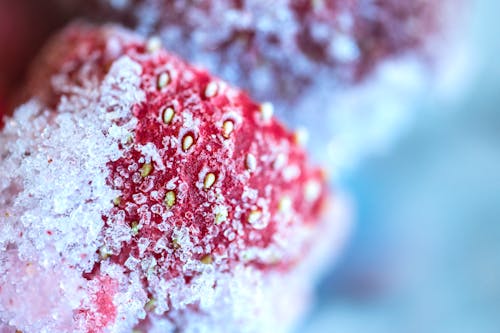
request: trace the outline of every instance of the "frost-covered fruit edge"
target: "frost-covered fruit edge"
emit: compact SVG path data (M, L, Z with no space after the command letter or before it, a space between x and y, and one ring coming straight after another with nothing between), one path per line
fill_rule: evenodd
M93 27L79 23L69 27L51 41L35 64L25 93L30 97L6 122L0 139L0 209L2 231L0 238L0 322L25 332L128 332L133 328L150 332L200 332L234 328L247 332L285 331L307 304L309 281L317 267L313 255L315 244L325 240L329 227L321 217L327 199L323 171L309 166L298 135L289 132L273 118L271 104L256 104L241 91L162 50L155 41L147 41L117 26Z

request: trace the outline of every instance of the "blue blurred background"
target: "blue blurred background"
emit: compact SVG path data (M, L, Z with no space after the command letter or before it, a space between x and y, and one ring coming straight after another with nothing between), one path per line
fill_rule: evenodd
M317 290L317 300L304 324L297 329L297 333L479 333L500 333L500 10L500 0L471 0L464 36L468 52L455 56L468 58L471 67L465 85L458 96L442 98L437 93L422 97L416 108L414 123L386 155L376 155L362 161L356 170L343 179L343 187L354 199L356 215L351 239L341 258L322 280ZM39 34L25 36L26 44L35 50L41 42L35 37L49 33L49 28L57 26L60 22L44 19L48 15L43 2L29 1L34 17L25 18ZM4 28L0 40L6 45L12 32ZM11 82L13 74L5 68L0 68L9 74L8 79L0 77L0 99L2 94L2 80ZM12 0L0 0L0 9L15 4L23 5ZM25 61L20 61L17 67L2 59L15 73ZM15 49L15 45L0 52L14 57L7 52ZM48 21L53 22L42 31Z
M472 66L463 91L452 99L422 98L412 127L388 154L367 159L344 182L345 188L352 193L357 209L352 239L340 260L322 281L317 291L318 300L305 324L296 331L301 333L326 332L338 333L371 332L393 332L488 333L500 332L500 23L500 2L491 0L481 0L470 3L469 21L471 38L467 55Z

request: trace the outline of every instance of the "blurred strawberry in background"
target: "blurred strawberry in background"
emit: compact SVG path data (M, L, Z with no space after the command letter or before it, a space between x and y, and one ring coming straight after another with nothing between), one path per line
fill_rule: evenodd
M67 14L103 22L119 22L146 36L156 35L165 47L193 63L208 69L218 76L246 90L255 100L273 102L275 113L288 127L306 129L308 134L307 148L315 160L327 166L333 179L342 178L367 156L388 150L412 120L417 99L437 92L436 82L441 80L443 58L449 63L448 52L454 53L455 42L451 32L460 20L463 0L434 1L430 0L273 0L208 0L188 1L142 0L55 0Z
M0 114L8 113L9 100L13 91L21 82L30 62L49 35L57 28L64 24L65 21L59 11L53 6L51 1L24 0L18 1L4 0L0 0Z

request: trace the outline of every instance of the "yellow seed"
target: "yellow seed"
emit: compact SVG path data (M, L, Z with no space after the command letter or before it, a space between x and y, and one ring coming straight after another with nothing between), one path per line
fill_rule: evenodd
M248 217L248 221L250 224L254 224L259 221L260 217L261 219L262 214L261 212L257 210L252 210Z
M119 206L121 202L121 197L119 196L117 197L113 200L113 204L116 206Z
M294 134L294 138L296 143L302 146L306 146L307 143L309 138L309 134L306 128L300 127L302 128L297 129L297 130Z
M280 200L278 208L279 210L279 211L284 213L289 211L292 207L292 201L290 197L286 196L285 196Z
M167 85L168 85L170 81L170 77L168 73L166 72L164 72L159 75L157 83L158 89L162 89L163 88Z
M204 264L212 264L213 260L212 256L210 254L208 254L204 256L199 260Z
M215 218L215 224L217 224L218 225L227 220L228 214L227 210L225 209L222 210L216 213Z
M215 183L216 179L216 177L214 173L207 173L204 179L204 187L205 189L209 189Z
M312 180L311 180L306 183L304 196L305 196L306 201L311 202L312 202L318 199L321 193L322 187L321 189L321 185L318 181Z
M213 96L217 95L218 89L218 85L217 83L212 81L207 86L205 90L205 97L208 98L215 97Z
M175 112L173 108L171 107L165 107L163 108L162 109L162 117L163 121L165 124L169 124L172 120L175 114Z
M176 195L174 191L168 191L166 194L164 202L166 206L170 209L171 208L175 205L176 201Z
M99 249L99 255L102 260L104 260L108 258L111 254L107 247L103 246Z
M131 231L133 236L136 236L139 232L140 227L138 222L134 221L133 223L132 221L131 227Z
M193 145L194 141L193 137L191 135L187 135L183 138L182 147L183 151L185 152Z
M161 49L162 44L160 38L157 36L152 36L147 42L146 48L149 53L153 53Z
M174 249L178 249L182 247L181 246L178 242L178 240L174 238L172 241L172 246Z
M272 118L274 111L274 109L273 104L269 103L270 102L266 102L262 104L261 103L260 110L261 116L264 121L268 121Z
M145 305L145 310L149 312L150 312L154 310L156 306L156 300L153 298L151 298Z
M151 173L152 169L152 164L150 163L146 163L142 166L141 171L141 177L145 178L146 177Z
M229 138L234 129L234 125L233 121L229 120L225 120L223 124L223 135L225 138Z
M249 171L253 171L256 169L257 165L257 161L254 155L250 153L248 154L247 154L245 162L246 167Z

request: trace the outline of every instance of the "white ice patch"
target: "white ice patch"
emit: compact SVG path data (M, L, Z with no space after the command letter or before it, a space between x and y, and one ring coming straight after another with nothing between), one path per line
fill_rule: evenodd
M62 94L56 109L49 109L34 98L17 109L0 134L0 222L2 229L0 236L0 249L7 252L1 254L0 276L2 280L0 292L0 322L9 322L25 332L72 331L71 312L81 304L83 298L80 287L86 288L82 274L91 270L96 259L96 252L102 244L103 215L114 206L112 201L119 194L106 184L108 174L107 163L120 157L118 143L127 139L137 120L131 116L132 106L145 98L144 93L139 90L141 67L126 56L115 61L101 83L87 71L80 71L78 80L59 75L58 80L53 80L53 92ZM55 322L69 326L63 328L53 326ZM114 119L122 122L120 127L114 126ZM77 86L74 82L86 82L85 86ZM55 319L58 315L69 317Z

